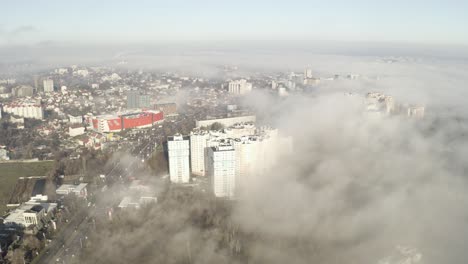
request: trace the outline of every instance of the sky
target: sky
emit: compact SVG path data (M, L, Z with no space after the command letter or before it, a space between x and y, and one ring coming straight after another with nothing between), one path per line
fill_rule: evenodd
M353 42L415 43L429 45L468 45L468 32L465 27L468 23L468 1L442 0L385 1L367 0L342 1L334 0L321 1L311 0L271 1L261 0L254 1L240 0L233 1L207 0L189 1L175 0L167 1L153 0L128 1L118 0L105 0L101 1L87 0L76 1L58 0L29 1L25 0L0 0L1 11L0 22L0 45L25 45L49 42L82 44L105 43L143 43L237 41L278 41L298 41L309 40Z

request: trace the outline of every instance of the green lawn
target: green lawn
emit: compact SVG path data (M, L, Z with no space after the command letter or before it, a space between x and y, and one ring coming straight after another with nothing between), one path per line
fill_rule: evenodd
M28 176L45 176L52 169L53 165L53 161L40 161L42 162L20 163L0 163L0 216L3 215L6 208L6 204L15 185L18 178Z

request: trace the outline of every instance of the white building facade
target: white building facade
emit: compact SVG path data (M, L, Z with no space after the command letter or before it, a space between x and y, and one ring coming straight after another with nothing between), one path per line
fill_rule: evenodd
M12 103L8 104L3 107L3 111L10 114L20 117L36 119L43 119L44 115L43 107L40 103L32 102L23 102L21 103Z
M53 80L50 79L47 79L43 80L43 82L44 92L47 93L54 92L54 84Z
M252 84L248 82L244 79L240 79L242 80L236 80L229 82L229 86L228 84L229 89L229 93L237 95L243 95L248 93L251 92L252 88Z
M169 170L170 178L171 182L176 183L189 183L190 179L190 162L189 158L190 154L190 139L186 138L179 134L178 134L168 138L168 146L169 166Z
M229 198L235 198L236 176L236 153L233 146L229 144L221 144L218 146L209 148L208 153L208 172L211 177L211 180L213 191L216 197Z
M207 142L210 137L209 132L205 131L196 131L191 133L190 138L190 151L191 171L194 175L201 176L205 176L206 173L205 168L205 156L206 152Z

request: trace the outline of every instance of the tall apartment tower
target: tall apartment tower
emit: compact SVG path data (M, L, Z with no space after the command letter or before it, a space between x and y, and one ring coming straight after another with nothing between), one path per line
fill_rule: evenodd
M252 84L247 82L245 79L240 79L242 80L237 80L229 82L229 86L228 84L229 89L229 93L239 95L247 94L247 93L251 92L252 88Z
M54 83L52 79L47 79L43 80L44 91L45 93L49 93L54 91Z
M139 104L139 92L135 90L130 90L132 91L127 92L127 108L130 109L134 108L138 108Z
M138 107L141 108L149 108L151 105L150 100L150 96L146 94L142 94L144 95L139 95Z
M34 75L33 77L34 85L34 89L36 90L36 94L39 90L39 77L38 75Z
M209 176L210 174L213 191L216 197L230 198L234 198L235 194L236 174L236 153L233 146L229 144L223 143L215 147L210 147L208 150L208 161L207 165L208 171Z
M312 71L311 69L305 69L304 72L304 79L313 78Z
M142 108L146 108L150 107L150 97L147 95L141 95L139 91L135 90L130 90L132 91L127 92L127 108L130 109Z
M179 134L177 134L171 137L168 137L168 146L169 166L170 180L174 183L188 183L190 180L190 170L189 159L190 149L189 145L190 143L188 137L184 137Z
M209 138L209 132L201 130L202 131L196 131L191 133L190 138L190 150L191 170L194 175L202 176L206 176L205 165L205 158L207 150L207 142Z

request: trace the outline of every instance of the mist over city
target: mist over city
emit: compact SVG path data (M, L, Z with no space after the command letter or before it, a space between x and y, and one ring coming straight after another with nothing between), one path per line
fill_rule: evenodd
M136 263L192 264L217 263L412 264L466 263L468 236L468 35L466 31L468 5L459 1L339 1L170 1L48 1L2 1L0 24L0 263L13 264Z

